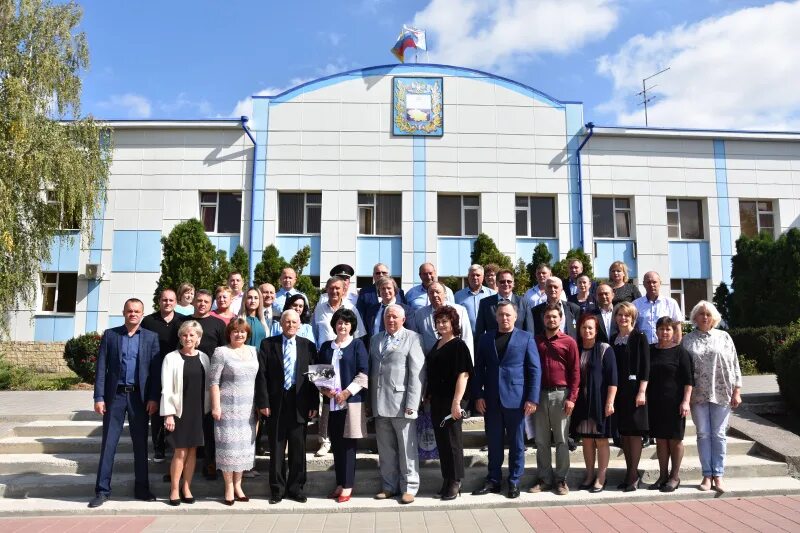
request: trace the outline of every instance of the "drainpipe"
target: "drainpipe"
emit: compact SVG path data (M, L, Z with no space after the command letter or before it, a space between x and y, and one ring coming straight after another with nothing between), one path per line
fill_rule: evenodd
M256 141L246 124L250 119L246 116L240 116L241 125L243 130L251 140L253 144L254 155L252 164L251 187L251 205L250 214L249 233L250 249L248 255L248 268L251 281L254 274L254 268L255 262L252 256L254 227L255 195L257 145Z
M578 183L579 205L579 210L580 248L585 251L584 246L584 235L583 212L583 202L584 202L582 193L583 187L581 165L581 150L593 135L593 130L594 126L593 122L589 122L584 125L588 130L588 135L583 140L577 149L576 154Z

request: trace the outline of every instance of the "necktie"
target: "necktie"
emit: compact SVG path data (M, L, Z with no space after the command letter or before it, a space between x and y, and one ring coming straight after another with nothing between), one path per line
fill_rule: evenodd
M294 340L292 339L286 341L284 349L283 359L284 379L284 389L289 390L292 385L294 369L293 346Z
M382 304L380 313L378 314L380 315L379 322L379 326L378 331L381 332L385 331L384 322L384 314L387 306Z
M387 334L385 334L383 340L381 344L381 354L385 353L388 347L389 343L391 339L391 335Z

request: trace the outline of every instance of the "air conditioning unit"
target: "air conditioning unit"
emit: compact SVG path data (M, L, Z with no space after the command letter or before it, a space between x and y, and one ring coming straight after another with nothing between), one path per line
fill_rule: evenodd
M87 263L85 267L85 277L88 279L99 280L104 278L105 272L102 263Z

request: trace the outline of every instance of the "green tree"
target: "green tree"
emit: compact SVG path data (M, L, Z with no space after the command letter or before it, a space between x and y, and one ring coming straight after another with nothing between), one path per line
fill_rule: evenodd
M573 259L577 259L581 261L583 265L583 273L593 280L594 280L594 276L591 257L579 248L573 248L568 251L565 258L559 261L552 267L553 275L560 278L564 279L569 276L569 262Z
M725 282L721 282L715 290L712 302L720 313L726 325L728 325L730 320L730 312L729 308L732 295Z
M181 283L187 282L192 284L197 289L203 288L212 290L216 287L217 277L216 263L217 257L217 251L207 236L202 223L196 219L190 219L175 226L168 236L161 238L162 249L161 274L154 295L154 305L157 309L159 292L164 288L177 289Z
M216 250L214 261L214 272L213 285L210 290L214 291L218 286L226 286L230 274L233 270L230 262L228 261L226 252L222 250Z
M462 282L460 277L455 276L447 276L439 278L440 282L452 290L454 293L461 289Z
M238 244L230 260L231 268L231 272L237 271L241 273L243 279L244 287L248 287L249 275L249 260L248 255L244 248Z
M258 286L264 283L270 283L278 287L281 272L288 264L285 259L281 256L279 251L276 246L270 244L263 250L260 262L255 266L254 273L254 285Z
M78 221L84 242L91 239L91 220L99 216L108 179L112 150L110 133L90 117L81 117L81 72L89 65L89 50L85 34L77 31L83 11L75 2L54 4L47 0L0 0L0 309L13 309L21 304L33 307L36 296L36 284L32 282L39 274L41 262L50 260L50 248L54 238L60 234L65 221ZM9 315L3 311L0 315L0 329L7 331Z
M295 289L307 295L311 307L315 307L320 297L320 289L315 286L310 276L302 274L310 262L311 256L311 248L307 245L296 253L289 261L289 265L298 273L298 277Z
M485 265L490 263L494 263L498 265L502 268L513 269L511 259L506 255L500 252L493 240L487 234L480 233L475 241L471 255L471 263L476 264Z
M515 294L522 295L532 286L532 279L536 279L530 277L528 271L527 266L523 258L519 258L514 268L515 279L514 292Z
M531 258L531 262L527 264L526 268L528 277L532 284L536 279L536 270L539 265L544 263L550 266L553 257L545 243L539 243L534 249Z

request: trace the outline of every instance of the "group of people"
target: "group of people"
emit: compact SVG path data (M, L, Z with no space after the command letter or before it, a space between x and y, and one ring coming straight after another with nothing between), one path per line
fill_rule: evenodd
M309 423L319 415L320 455L333 452L336 483L328 497L346 503L354 487L357 439L367 437L367 420L374 417L382 490L374 497L412 503L420 487L417 423L421 408L430 413L443 481L437 496L447 501L460 495L464 471L462 424L471 409L484 416L488 455L488 475L474 495L501 492L503 456L508 446L507 497L519 497L526 439L535 441L537 452L536 482L527 491L568 494L569 438L581 439L587 475L579 488L593 492L605 490L611 438L619 438L627 468L620 490L637 490L643 437L655 437L661 476L647 488L671 492L678 488L686 415L693 413L703 474L699 489L724 491L725 436L729 411L740 403L741 377L735 347L726 332L717 329L719 314L710 302L699 302L689 316L697 329L681 339L682 316L675 300L660 295L661 279L652 271L643 277L644 297L627 278L627 267L619 261L610 266L608 283L593 283L574 260L567 279L557 279L544 263L536 269L536 285L522 296L514 294L514 272L491 265L471 265L464 288L455 293L438 280L435 266L427 262L419 267L420 283L404 294L383 264L374 265L373 284L358 291L349 283L354 270L347 264L334 267L313 313L307 296L296 290L297 273L289 267L281 271L279 291L269 283L245 289L239 272L213 293L187 285L160 291L158 311L144 317L144 303L134 298L125 301L122 326L104 331L97 363L94 410L103 416L103 441L92 508L110 498L113 457L127 413L134 451L137 499L154 500L147 478L148 419L152 428L155 461L164 461L167 443L173 449L168 504L194 503L191 486L199 448L203 455L203 475L212 480L222 471L225 505L248 501L241 479L253 470L255 455L269 451L270 504L286 498L305 503L306 439ZM334 371L334 388L317 388L308 376L309 365L330 364Z

